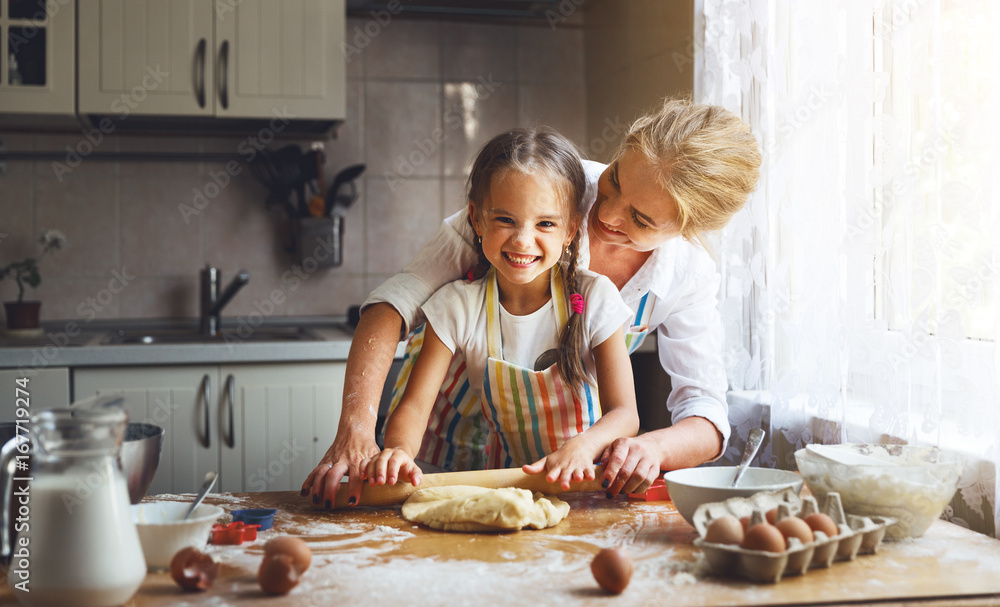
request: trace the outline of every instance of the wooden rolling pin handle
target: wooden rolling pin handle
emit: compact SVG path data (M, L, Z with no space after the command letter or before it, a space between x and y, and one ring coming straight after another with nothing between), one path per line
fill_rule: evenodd
M519 468L477 471L472 471L426 474L418 487L405 482L398 482L394 485L371 485L366 482L362 488L359 506L385 506L401 504L416 490L426 488L459 485L468 485L487 488L515 487L550 495L571 492L596 492L604 490L601 485L604 466L599 465L595 467L595 481L572 482L569 490L564 490L559 483L549 483L545 478L545 474L530 475L525 473ZM347 483L341 483L334 504L334 510L348 507ZM321 503L317 508L323 508Z

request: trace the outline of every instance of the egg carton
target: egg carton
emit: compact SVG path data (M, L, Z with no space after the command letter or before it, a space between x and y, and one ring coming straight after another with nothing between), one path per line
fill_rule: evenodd
M757 582L777 583L785 576L804 575L809 569L830 567L834 562L854 560L857 556L876 553L889 526L895 523L896 518L873 516L868 517L845 514L838 493L832 492L827 495L821 511L814 497L801 498L794 489L786 489L778 492L761 492L747 498L741 497L699 505L693 516L693 523L700 537L694 540L694 545L702 550L710 567L715 573L726 576L738 576ZM766 520L766 512L776 509L775 523L789 516L805 517L813 513L823 512L832 518L839 532L831 537L821 531L814 532L814 540L805 544L797 538L789 538L786 550L778 552L745 549L737 545L708 542L704 539L709 523L722 516L731 515L739 519L750 516L750 526Z

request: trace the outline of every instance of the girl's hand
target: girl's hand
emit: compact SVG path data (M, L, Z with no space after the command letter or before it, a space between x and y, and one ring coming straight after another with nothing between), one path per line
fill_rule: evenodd
M538 474L547 469L546 480L551 483L559 482L563 490L569 490L571 482L591 481L595 479L595 468L590 450L577 442L569 441L556 451L531 464L525 465L521 469L528 474Z
M398 478L409 482L417 487L422 479L422 472L408 453L398 448L387 448L376 456L362 463L361 479L367 479L369 484L380 485L394 485Z
M606 463L604 475L604 485L609 495L614 496L622 492L629 493L644 493L658 477L660 472L661 455L655 440L648 440L649 434L638 437L618 438L605 449L600 460Z

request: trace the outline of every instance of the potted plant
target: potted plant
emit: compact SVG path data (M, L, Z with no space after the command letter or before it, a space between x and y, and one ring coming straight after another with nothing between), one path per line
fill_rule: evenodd
M42 282L38 266L38 262L50 251L63 248L66 244L66 236L58 230L47 229L42 232L40 239L43 251L36 257L29 257L21 261L13 262L0 269L0 281L10 275L16 282L18 287L18 296L16 301L4 303L8 330L16 330L35 329L39 328L40 301L24 301L25 285L35 288Z

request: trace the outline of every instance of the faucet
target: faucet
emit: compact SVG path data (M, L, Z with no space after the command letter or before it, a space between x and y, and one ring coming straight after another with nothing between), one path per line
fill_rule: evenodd
M241 270L225 288L220 295L221 272L216 268L207 265L200 273L200 331L202 335L213 336L218 335L221 328L221 310L232 298L249 280L249 273L245 270Z

